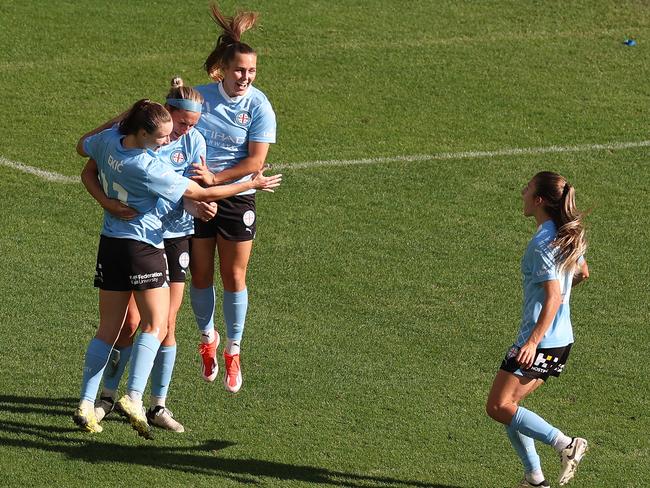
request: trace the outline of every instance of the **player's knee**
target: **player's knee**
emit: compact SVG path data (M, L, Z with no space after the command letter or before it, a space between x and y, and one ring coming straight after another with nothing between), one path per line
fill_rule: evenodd
M211 287L213 284L213 274L202 273L200 272L196 274L192 272L191 279L192 286L195 288L202 289Z
M225 290L232 291L240 291L246 288L246 269L237 269L233 270L230 270L227 272L222 273L222 283Z
M489 399L486 403L485 408L487 415L491 418L498 421L503 411L503 406L499 403Z

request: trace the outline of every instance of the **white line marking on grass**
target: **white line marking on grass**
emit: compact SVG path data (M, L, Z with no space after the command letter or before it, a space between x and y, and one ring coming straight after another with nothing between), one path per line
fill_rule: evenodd
M59 173L47 171L18 162L12 161L0 156L0 165L4 166L37 176L48 181L64 183L80 183L80 177L71 177L59 174Z
M394 162L410 162L463 159L469 159L492 158L501 156L534 155L611 150L618 150L650 146L650 141L609 143L603 144L587 144L571 146L555 146L524 148L509 148L491 151L480 151L454 152L414 155L382 157L346 160L323 160L307 162L272 164L273 169L305 169L318 167L337 166L366 165Z
M644 141L597 144L588 144L569 146L555 146L524 148L509 148L491 151L480 151L452 152L415 155L381 157L361 159L343 160L320 160L307 162L272 164L272 168L281 170L306 169L320 167L366 165L396 162L438 161L443 160L492 158L503 156L532 155L597 151L606 150L619 150L644 147L650 147L650 140ZM19 162L12 161L0 156L0 165L4 166L37 176L48 181L64 183L80 183L80 177L71 177L33 167Z

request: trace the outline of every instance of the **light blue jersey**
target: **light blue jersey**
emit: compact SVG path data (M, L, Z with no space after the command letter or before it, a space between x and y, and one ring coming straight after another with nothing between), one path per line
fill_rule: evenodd
M195 87L204 98L201 117L196 127L205 139L207 150L207 166L214 174L233 166L248 156L248 142L276 143L276 118L270 103L264 94L251 85L244 96L232 98L226 94L221 83L212 83ZM252 176L248 175L236 181L248 181ZM248 190L240 194L251 194L256 190Z
M556 236L556 226L552 220L548 220L540 225L536 233L529 242L521 262L523 293L523 314L518 336L515 345L521 347L529 337L537 322L545 299L545 294L542 283L546 281L559 280L562 302L552 323L538 347L543 348L561 347L573 343L574 339L570 317L570 298L573 275L573 270L565 271L561 274L556 259L558 249L551 245ZM584 262L581 257L580 263Z
M166 145L160 147L156 152L158 159L172 167L174 171L180 175L188 177L193 163L201 163L201 157L206 158L206 145L203 137L194 127L189 132ZM166 199L160 198L157 207L163 226L165 239L187 236L194 233L193 217L186 212L183 207L183 200L173 203Z
M179 202L190 181L159 160L154 152L142 149L127 149L122 146L122 136L116 126L87 138L83 144L85 152L96 161L99 172L99 178L107 197L117 199L138 211L138 215L130 220L122 220L105 211L102 235L110 237L132 239L144 242L159 248L163 248L163 234L162 223L156 210L158 199L163 198L173 203Z

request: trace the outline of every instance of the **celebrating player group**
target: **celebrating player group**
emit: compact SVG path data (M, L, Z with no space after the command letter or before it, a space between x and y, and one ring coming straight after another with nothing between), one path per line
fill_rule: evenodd
M223 288L223 312L226 336L223 382L227 391L237 393L243 382L240 351L248 305L246 274L256 228L255 190L271 192L281 184L281 175L265 176L265 160L276 135L275 114L266 96L252 85L256 75L256 51L241 40L241 35L256 24L257 14L248 11L226 18L214 4L211 15L221 31L216 46L205 61L205 69L213 82L193 88L186 86L180 78L174 78L164 105L144 99L135 103L129 110L84 135L76 148L80 155L89 158L82 172L82 180L88 191L105 210L96 263L95 287L99 289L99 328L87 347L83 369L80 403L72 418L84 431L102 432L101 420L114 409L126 417L141 437L152 438L151 425L182 433L184 427L165 405L176 357L175 326L184 291L187 270L191 270L191 302L200 334L201 377L210 383L219 376L217 349L221 340L214 323L216 295L213 281L216 252ZM127 393L118 399L117 390L128 363ZM143 395L148 380L151 384L150 408L144 408Z

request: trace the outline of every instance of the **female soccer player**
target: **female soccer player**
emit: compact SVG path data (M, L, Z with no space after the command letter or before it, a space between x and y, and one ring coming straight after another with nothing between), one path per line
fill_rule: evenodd
M123 323L132 292L141 318L140 325L142 332L134 344L127 393L118 402L134 428L144 437L151 438L147 420L142 405L142 395L161 342L167 334L170 303L167 266L163 243L163 227L156 207L160 197L176 205L183 197L194 200L211 201L230 196L253 188L270 190L280 185L281 175L264 177L261 171L256 173L252 180L219 187L203 188L193 181L174 172L152 152L168 142L173 126L170 114L162 105L141 99L131 109L118 126L89 137L82 142L83 152L95 161L104 191L109 198L116 198L139 213L131 220L122 220L105 211L96 266L95 286L99 288L100 323L94 339L89 344L84 363L80 404L72 417L78 425L89 432L102 432L93 409L101 376Z
M166 337L158 350L151 375L151 403L146 415L152 425L178 432L184 432L184 426L174 418L172 413L166 406L166 399L176 356L176 343L175 336L176 318L182 302L186 273L189 263L189 239L193 231L193 218L185 211L181 202L175 205L160 199L158 210L162 217L165 252L169 269L171 303ZM171 88L166 97L165 107L170 113L173 125L169 143L160 147L157 152L158 158L179 174L186 176L193 162L205 161L205 141L194 127L200 117L203 97L191 87L184 86L182 78L175 77L171 82ZM136 304L132 296L123 328L111 354L111 360L103 375L103 386L100 398L95 404L95 414L99 423L114 408L119 383L130 355L134 338L140 319ZM118 209L117 217L129 218L125 207L118 201L109 199L99 183L96 165L87 168L81 179L91 195L109 212L114 208ZM205 218L212 218L216 213L216 204L197 202L194 211L204 213ZM120 116L85 135L82 140L122 120Z
M575 190L562 176L551 172L540 172L533 177L522 191L524 216L534 216L538 229L528 245L521 262L524 296L523 315L517 340L504 359L493 383L486 405L487 415L506 426L507 433L525 468L525 477L518 487L549 487L541 468L540 459L535 450L534 439L556 448L561 460L560 485L564 485L574 477L577 467L588 448L585 438L569 437L536 414L518 405L521 401L541 385L550 376L559 376L565 365L574 339L571 325L569 304L571 288L589 277L589 270L583 255L586 249L585 232L581 214L575 207Z
M271 143L275 143L276 125L275 114L266 96L252 85L256 75L256 52L247 44L241 42L241 35L256 24L257 13L241 12L229 19L213 4L212 17L222 31L215 48L206 59L204 66L214 83L195 87L204 97L203 112L197 128L205 137L207 148L207 167L197 170L197 177L201 177L215 185L233 181L248 181L250 175L263 167ZM190 293L192 306L197 323L202 332L199 349L203 365L202 376L207 381L214 381L218 373L216 351L220 337L214 328L215 290L213 285L215 249L219 256L219 268L224 291L222 304L227 336L227 344L224 350L225 373L224 386L229 392L237 393L242 385L240 350L248 304L246 274L256 230L255 191L245 191L235 196L218 201L219 210L215 218L206 223L195 218L195 233L191 241L192 257L190 265L192 279Z

